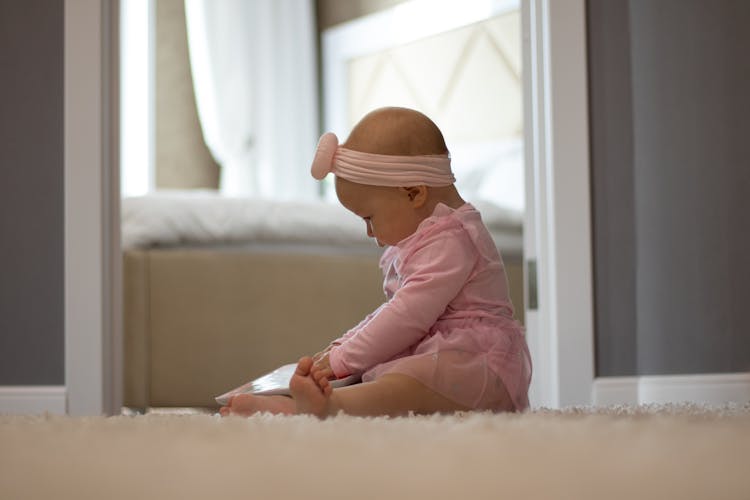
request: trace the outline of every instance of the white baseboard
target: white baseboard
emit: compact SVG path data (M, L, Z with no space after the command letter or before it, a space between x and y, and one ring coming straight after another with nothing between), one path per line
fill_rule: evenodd
M594 379L592 401L594 405L670 403L681 403L686 402L717 405L733 402L745 403L750 401L750 373L729 373L721 374L672 375L631 377L606 377Z
M47 413L56 414L66 414L66 386L0 386L0 414L20 415L39 414Z
M620 404L629 404L633 405L638 404L638 377L606 377L595 379L593 385L592 403L597 406L606 406Z

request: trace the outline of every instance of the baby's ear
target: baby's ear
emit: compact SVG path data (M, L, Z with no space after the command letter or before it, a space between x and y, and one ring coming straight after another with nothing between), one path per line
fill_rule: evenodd
M403 187L401 188L407 195L416 209L424 205L427 200L427 187L424 185L418 185L420 186Z

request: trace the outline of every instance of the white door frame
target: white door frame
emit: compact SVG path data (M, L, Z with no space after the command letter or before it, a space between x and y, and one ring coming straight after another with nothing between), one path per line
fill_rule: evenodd
M85 415L113 414L121 407L122 369L120 354L121 266L119 232L119 170L117 162L117 93L116 42L117 0L65 0L64 7L64 170L65 379L68 415Z
M528 262L536 262L538 309L528 310L528 292L526 316L527 335L534 365L534 374L530 395L532 406L558 407L591 403L594 374L593 311L589 158L588 96L585 0L523 0L522 9L524 64L524 97L526 156L526 211L524 223L524 251L528 275Z

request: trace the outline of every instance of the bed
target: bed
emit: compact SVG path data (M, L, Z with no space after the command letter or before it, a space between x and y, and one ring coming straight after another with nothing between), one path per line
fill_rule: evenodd
M124 376L124 406L139 409L154 407L215 407L214 396L276 367L318 351L384 301L381 273L377 265L381 250L366 236L362 222L338 205L324 201L308 202L280 202L224 197L212 192L164 192L122 200ZM521 214L482 202L476 203L503 254L519 320L523 318L521 255Z

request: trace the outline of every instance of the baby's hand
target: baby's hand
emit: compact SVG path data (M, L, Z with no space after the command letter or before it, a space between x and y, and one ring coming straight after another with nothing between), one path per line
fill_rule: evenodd
M323 392L329 396L332 389L328 381L331 379L336 378L330 365L329 356L326 351L322 356L315 360L313 366L312 366L310 375Z
M335 378L331 366L330 367L329 355L327 351L321 353L321 356L317 358L314 358L314 362L312 368L312 372L323 372L327 373L330 378Z
M324 350L313 355L313 361L316 362L329 353L329 352L334 346L333 344L329 344Z

